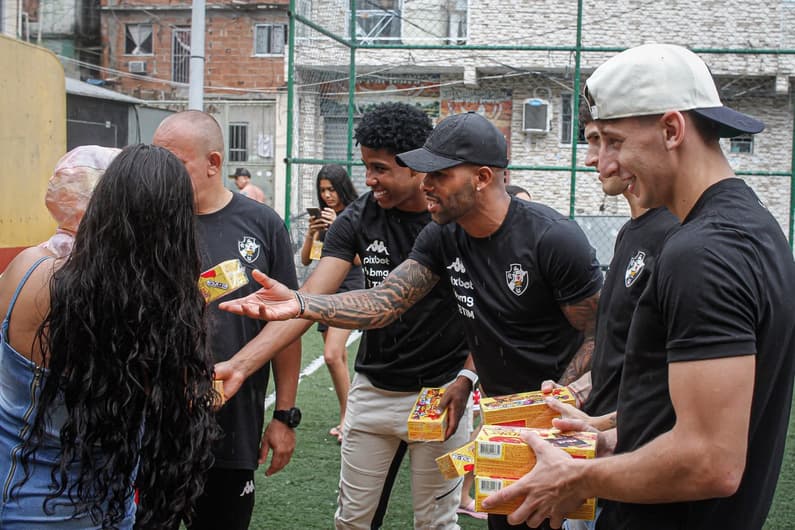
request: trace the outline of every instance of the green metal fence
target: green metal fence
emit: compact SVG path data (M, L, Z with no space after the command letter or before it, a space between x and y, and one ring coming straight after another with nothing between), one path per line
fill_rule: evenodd
M362 167L352 139L357 117L370 105L387 100L411 101L423 107L433 119L479 104L482 109L509 107L494 112L509 132L510 149L526 156L512 156L511 175L521 185L534 184L534 199L549 203L593 230L587 232L603 263L608 262L617 228L629 215L623 201L607 204L590 169L577 165L585 146L577 142L580 89L584 77L583 58L592 57L590 68L627 46L596 46L583 44L584 8L584 0L576 1L576 25L553 28L546 35L556 44L521 43L514 37L511 44L467 44L473 20L486 21L491 17L476 16L462 9L468 7L466 0L413 0L325 0L321 2L290 0L286 159L288 221L295 236L300 236L305 225L304 208L315 204L314 177L321 164L336 163L346 166L357 182L359 193L364 192ZM789 134L788 157L783 158L779 149L771 150L789 170L755 168L763 154L740 166L736 174L746 177L764 200L774 205L772 209L793 244L794 211L795 123L792 119L792 97L778 93L776 101L786 101L788 126L785 132L779 124L774 134ZM541 80L572 102L567 116L565 103L560 103L558 128L563 139L570 126L570 146L562 139L518 134L517 94ZM733 47L691 47L695 53L712 56L789 57L795 55L794 49ZM736 91L740 95L757 90L769 94L770 71L753 80L762 87ZM470 68L479 76L476 87L461 82L461 71ZM518 65L526 56L541 64L545 58L554 68L541 69ZM748 82L747 77L726 82L729 87ZM505 33L504 29L492 32L496 40ZM554 98L548 86L540 90ZM532 163L536 159L560 163Z

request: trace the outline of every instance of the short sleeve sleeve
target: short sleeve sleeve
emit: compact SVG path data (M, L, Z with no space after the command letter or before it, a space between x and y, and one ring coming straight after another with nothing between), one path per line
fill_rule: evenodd
M555 300L560 304L570 304L578 302L597 293L602 287L603 279L594 250L576 222L569 220L561 220L553 223L540 239L537 252L541 273L552 289Z
M443 262L443 258L440 251L442 244L442 227L438 224L434 222L430 222L423 229L418 236L412 249L409 255L409 259L416 261L429 269L436 275L441 277L445 276L445 268Z
M752 269L740 241L722 241L718 235L705 244L688 246L681 241L670 244L659 263L659 276L655 286L667 329L666 349L671 362L756 354L755 324L757 311L757 296L753 281L750 276Z
M356 228L356 216L352 208L346 208L335 220L330 227L324 239L323 244L322 257L332 257L344 260L348 262L353 262L356 254L357 231Z

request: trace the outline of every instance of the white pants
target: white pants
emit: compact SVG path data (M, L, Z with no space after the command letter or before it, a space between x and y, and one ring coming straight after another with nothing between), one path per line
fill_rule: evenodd
M336 529L367 529L380 527L394 481L404 454L408 450L411 468L411 484L414 512L414 528L419 529L458 530L457 515L462 479L448 480L443 478L435 461L440 456L467 443L471 429L469 410L465 411L455 434L444 442L409 442L407 436L407 422L409 413L417 397L417 392L391 392L374 387L366 376L357 373L354 377L348 398L341 455L341 464L338 508L335 514Z

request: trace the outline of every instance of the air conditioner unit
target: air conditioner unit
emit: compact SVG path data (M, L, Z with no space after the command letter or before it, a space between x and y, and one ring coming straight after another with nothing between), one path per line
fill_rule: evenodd
M138 74L142 74L146 73L146 61L129 61L128 68L129 72Z
M525 133L546 133L550 131L551 117L551 109L548 101L536 98L533 98L524 100L523 107L523 115L522 128Z

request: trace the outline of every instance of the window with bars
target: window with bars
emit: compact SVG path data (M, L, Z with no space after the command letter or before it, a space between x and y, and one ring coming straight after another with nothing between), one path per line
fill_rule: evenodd
M569 93L567 94L561 94L561 144L571 145L572 141L573 109L573 95ZM584 134L584 124L578 121L577 144L586 144Z
M125 55L153 55L153 34L152 24L125 24Z
M188 83L190 70L190 27L174 27L172 34L172 80L181 83Z
M392 44L401 42L402 0L356 0L356 32L358 43L367 44L377 44L381 43Z
M749 134L744 134L730 139L730 153L740 153L749 154L753 153L754 143L754 139L753 135Z
M287 26L284 24L256 24L254 32L255 41L254 46L254 56L280 55L284 55L284 51L287 37Z
M228 158L230 162L244 162L248 160L248 145L247 140L248 126L248 122L231 122L229 125L229 134L228 143L229 149Z

